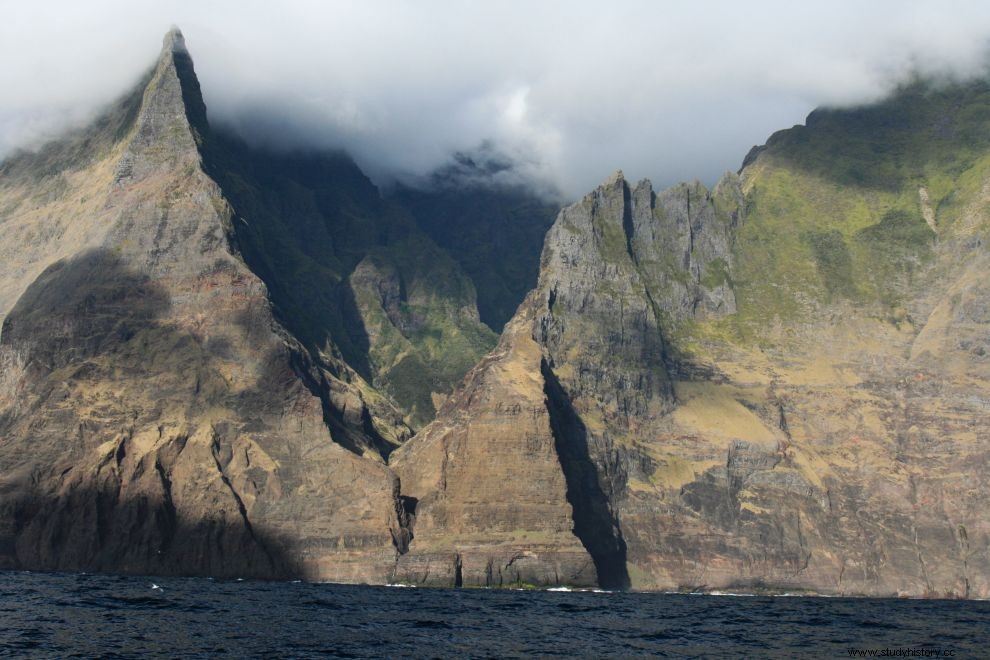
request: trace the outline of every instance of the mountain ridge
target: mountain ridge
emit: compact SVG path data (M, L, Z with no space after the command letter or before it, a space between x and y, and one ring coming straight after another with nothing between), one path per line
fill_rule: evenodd
M476 398L442 410L437 420L402 449L403 458L436 437L449 438L442 456L395 463L403 482L464 462L464 457L527 438L527 448L553 439L558 454L541 460L581 473L584 491L602 494L574 508L598 512L597 533L580 538L593 555L612 558L610 586L683 591L720 589L868 595L983 597L989 588L986 554L986 452L979 437L988 420L980 402L988 384L981 341L985 244L990 159L965 149L953 160L955 134L926 131L942 104L969 98L977 122L984 93L979 86L933 91L934 107L916 110L917 88L872 109L820 112L808 126L782 132L752 156L739 177L729 176L712 192L686 183L654 195L647 181L633 186L618 172L582 200L564 209L546 237L538 286L509 326L524 324L502 340L536 344L527 376L542 380L547 395L537 414L568 419L533 439L507 412ZM921 131L929 141L905 134L887 170L910 167L904 177L850 186L843 168L837 181L822 174L815 141L844 151L818 134L823 130L861 142L848 148L856 159L899 134L849 130L864 114L879 120L906 107L895 125ZM426 549L437 562L447 553L464 569L498 548L457 540L458 519L420 529L419 518L445 520L444 481L420 491L410 550L398 563L414 561ZM522 385L495 375L510 367L511 344L478 365L491 385L485 400L510 400ZM533 471L537 456L522 451L503 471ZM501 435L476 422L492 416L504 420ZM410 580L449 585L436 569L429 579L412 572ZM568 454L587 457L582 471L568 465ZM486 519L496 531L520 517ZM521 538L540 530L533 524L516 531Z
M420 198L413 210L382 196L347 157L260 153L210 128L189 52L177 29L166 36L157 66L107 117L62 142L0 164L0 564L4 567L265 577L443 586L602 586L621 589L787 591L859 595L986 597L990 589L987 454L982 442L990 378L986 346L990 147L979 139L990 97L982 84L928 91L914 87L870 109L818 111L805 126L778 133L710 190L696 182L659 191L617 173L559 213L544 238L536 281L496 339L479 314L478 291L489 290L489 319L500 319L527 277L521 269L504 291L490 286L447 250L480 245L500 216L479 217L480 239L466 232L441 245L429 237L471 222L471 198ZM450 210L425 232L424 212Z
M36 227L49 225L51 264L33 280L6 316L0 342L4 372L0 461L3 466L2 564L7 567L270 577L301 575L324 579L373 580L387 571L405 540L397 480L383 465L356 455L331 438L363 440L368 405L382 406L342 364L337 379L274 320L264 283L246 268L231 243L233 212L216 183L202 171L196 116L198 86L190 86L191 62L170 32L129 131L97 166L61 176L71 183L51 205L4 218L5 240L29 246ZM85 241L73 232L91 230Z

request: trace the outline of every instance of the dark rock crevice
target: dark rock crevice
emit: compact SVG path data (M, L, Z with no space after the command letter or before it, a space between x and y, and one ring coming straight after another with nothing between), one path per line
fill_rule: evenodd
M178 519L178 513L172 497L172 484L170 475L164 468L160 459L155 457L154 468L159 480L163 495L162 507L164 515L160 519L159 529L160 539L158 552L166 552L173 542Z
M461 588L463 585L463 571L461 555L457 554L454 561L454 588Z
M635 234L635 228L633 219L631 191L627 183L623 179L622 183L623 198L622 217L622 226L625 238L627 252L632 264L638 268L638 258L634 248Z
M386 460L391 451L395 449L395 445L386 440L375 428L369 412L366 407L361 409L358 420L345 418L346 413L331 402L331 385L326 376L318 366L313 364L312 358L307 351L297 350L291 353L290 360L293 371L311 394L320 400L325 423L333 440L346 449L360 456L364 454L363 441L375 449Z
M211 453L220 479L232 498L240 515L245 533L250 540L254 542L268 560L273 572L275 568L275 559L264 544L256 535L243 500L231 482L224 466L230 462L231 447L227 444L221 448L219 435L214 432L211 447Z
M569 398L545 358L541 365L547 404L555 446L567 486L567 498L573 509L574 532L591 556L597 571L599 583L603 588L624 589L631 585L626 562L626 547L619 524L612 510L608 498L601 485L597 466L589 454L587 429L572 407Z

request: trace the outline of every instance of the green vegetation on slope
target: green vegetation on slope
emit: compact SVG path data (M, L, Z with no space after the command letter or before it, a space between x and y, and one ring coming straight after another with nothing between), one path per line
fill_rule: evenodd
M874 309L877 316L889 316L925 279L919 276L931 262L936 235L948 229L990 165L990 85L984 81L943 85L917 80L901 88L881 103L853 109L820 109L809 115L806 125L778 132L748 156L745 164L746 218L737 235L734 283L740 313L720 323L738 337L754 337L774 318L784 320L810 317L821 305L841 301Z
M212 131L202 147L209 171L220 183L235 210L234 233L242 253L252 268L268 285L278 318L313 351L336 352L367 381L393 398L414 428L428 422L435 413L431 393L447 394L469 368L495 343L495 335L477 319L474 287L455 262L418 229L406 212L381 198L377 189L344 154L276 154L251 148L237 140ZM387 266L388 275L377 281L352 277L367 257ZM394 283L395 298L387 300L379 290Z
M934 185L933 196L947 193L953 180L970 167L990 149L990 135L986 130L990 115L990 82L981 80L964 83L940 84L916 78L897 89L885 99L875 104L849 109L817 109L809 115L804 125L774 133L763 147L755 149L747 158L746 166L762 153L771 154L802 170L847 186L898 193L907 185L924 178Z
M419 226L457 261L473 282L478 294L478 307L481 320L498 333L528 292L536 285L543 240L559 209L557 204L547 201L523 186L495 184L483 178L493 173L491 163L484 161L480 164L461 154L454 164L435 173L426 189L398 188L393 197L411 212ZM506 163L495 167L509 167Z

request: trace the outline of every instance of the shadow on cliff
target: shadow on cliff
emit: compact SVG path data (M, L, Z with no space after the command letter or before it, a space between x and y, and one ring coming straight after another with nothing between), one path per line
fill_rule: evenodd
M306 348L315 360L331 341L351 367L371 383L370 341L346 279L370 246L386 243L387 230L374 227L373 216L388 216L373 184L363 176L350 159L341 154L278 153L250 147L240 139L204 125L204 140L200 146L205 171L219 184L236 213L232 221L232 236L248 267L267 285L276 317Z
M626 557L626 545L617 521L610 507L607 495L602 489L597 467L589 454L587 429L571 406L569 398L548 364L544 359L541 366L555 446L567 484L567 498L573 509L574 532L591 556L596 568L600 587L611 589L624 589L630 586Z
M221 578L288 579L305 576L291 541L241 523L220 518L191 518L178 513L169 498L159 500L142 496L124 500L119 483L103 488L81 487L62 493L39 494L26 492L27 486L14 497L10 491L21 484L3 484L4 502L0 507L0 570L85 571L147 575L194 576ZM57 483L59 476L54 474L46 476Z
M501 332L529 291L537 285L540 258L545 236L560 210L560 204L547 201L525 186L493 183L493 172L483 170L490 162L479 162L464 154L457 154L453 163L433 174L430 187L422 189L398 186L390 195L408 209L419 227L454 258L472 281L477 292L477 305L481 320L496 332Z
M31 367L50 372L112 350L133 337L140 331L156 325L156 320L170 309L170 299L166 291L147 277L128 268L110 250L94 249L73 258L58 261L44 270L20 297L5 320L0 335L0 344L18 351Z
M162 408L146 409L118 397L132 382L143 393L156 386L159 406L178 401L192 407L210 405L216 395L251 419L274 401L272 394L296 380L288 354L265 355L256 385L239 394L226 392L212 365L217 358L234 359L233 348L225 338L202 339L166 320L172 303L167 289L129 266L111 250L95 249L51 265L36 278L13 307L0 332L0 357L14 357L23 368L20 389L0 394L14 405L0 412L0 555L0 569L75 570L226 577L285 578L303 575L292 542L254 526L224 471L222 455L229 450L223 437L215 438L212 459L204 460L206 500L223 496L226 507L217 506L198 517L187 515L173 502L172 467L189 438L180 435L143 454L129 457L131 430L137 424L153 426ZM93 393L108 389L119 393L94 400ZM84 418L78 411L84 405L94 409Z
M191 56L182 52L175 54L176 71L180 81L186 117L200 138L198 145L205 171L221 188L234 210L229 234L250 270L266 284L276 319L301 342L316 362L330 339L354 370L371 383L370 343L362 324L350 322L357 313L346 277L363 255L361 246L384 241L360 213L364 209L380 210L381 202L377 189L344 153L315 154L254 148L232 132L214 129L210 124Z

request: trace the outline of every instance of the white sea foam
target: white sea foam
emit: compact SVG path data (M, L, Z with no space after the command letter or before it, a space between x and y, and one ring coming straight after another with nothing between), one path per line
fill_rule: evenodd
M747 593L725 592L714 590L702 595L722 596L743 597L754 597L758 594Z

